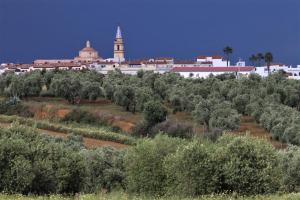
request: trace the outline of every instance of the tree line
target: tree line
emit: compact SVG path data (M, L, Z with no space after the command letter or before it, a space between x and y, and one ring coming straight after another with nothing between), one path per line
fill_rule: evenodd
M35 96L61 97L76 105L83 99L94 100L98 98L105 98L121 106L128 112L144 112L144 121L137 125L135 131L136 135L155 135L158 131L169 132L174 136L191 137L190 128L179 124L172 124L168 118L168 113L185 112L190 113L197 124L204 125L206 134L220 135L225 130L233 130L239 128L239 119L242 114L251 116L266 129L271 132L274 138L294 144L300 144L300 135L297 121L300 108L300 81L287 79L284 72L272 74L267 78L263 78L256 74L251 74L247 77L237 79L234 74L224 74L203 79L185 79L174 73L160 74L152 72L139 71L137 75L126 75L117 70L109 73L105 76L94 71L84 71L80 72L68 71L48 71L34 72L17 75L10 73L6 73L0 76L0 93L9 97L25 98ZM181 133L176 132L174 127L180 127Z
M34 128L22 126L15 122L9 129L0 129L0 192L10 193L35 194L41 195L48 194L72 194L80 192L87 193L108 192L115 190L123 190L129 193L156 196L177 194L182 197L189 197L209 194L230 193L234 192L245 195L266 194L278 192L299 192L300 184L299 177L300 151L299 147L290 147L289 149L277 151L267 142L245 136L235 136L228 134L222 136L215 142L205 139L186 140L159 134L153 139L141 139L137 145L124 150L117 150L107 147L92 149L86 149L82 142L82 137L70 135L66 140L38 134Z

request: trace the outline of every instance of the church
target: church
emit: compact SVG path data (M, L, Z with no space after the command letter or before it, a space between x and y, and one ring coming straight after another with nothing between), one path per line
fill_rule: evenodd
M125 61L125 55L124 44L123 40L120 26L118 26L117 29L116 36L114 40L113 53L113 58L103 59L99 54L92 46L90 41L87 41L85 47L79 51L79 54L73 59L39 59L34 61L34 64L49 64L70 63L87 63L104 62L106 61L111 62L120 63Z

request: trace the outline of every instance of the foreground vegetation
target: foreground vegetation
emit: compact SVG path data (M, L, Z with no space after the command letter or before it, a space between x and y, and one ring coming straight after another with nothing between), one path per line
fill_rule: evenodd
M191 140L170 137L159 134L153 139L144 139L138 140L137 144L125 150L116 150L108 147L88 150L83 144L81 137L72 135L66 140L37 134L35 129L15 123L9 129L0 129L0 188L2 192L27 194L62 194L73 195L78 192L87 193L97 193L101 191L107 192L121 190L131 195L138 194L150 196L168 196L179 195L183 197L195 197L212 194L228 194L251 195L275 193L279 191L286 192L298 192L300 187L300 176L298 168L300 164L300 149L296 147L291 147L286 150L277 151L267 142L244 136L237 136L226 134L218 138L216 142L212 142L204 138L195 138Z
M249 197L234 195L213 195L205 196L194 198L183 198L178 196L164 197L157 197L141 196L129 195L125 193L111 193L113 194L85 195L80 195L80 200L126 200L130 199L135 200L187 200L296 200L300 199L300 194L298 193L283 194L271 195L260 195ZM3 200L73 200L75 197L65 197L57 195L49 196L34 196L12 195L0 195L0 199Z
M243 195L251 196L293 192L300 192L300 146L300 113L300 82L295 80L287 80L282 73L274 74L265 79L253 74L246 78L237 79L231 73L205 79L184 79L174 74L163 75L140 71L137 76L124 75L118 71L112 72L105 77L95 72L87 71L79 72L43 71L16 75L8 73L0 76L0 93L8 98L0 102L0 122L14 123L10 128L0 130L0 191L10 194L25 194L43 195L52 194L73 195L77 193L107 193L100 198L141 198L163 197L170 199L188 197L200 198L204 195L218 194L214 196L206 196L202 199L221 199ZM113 131L102 124L102 118L90 112L78 109L72 110L59 121L34 120L32 111L22 103L22 98L39 96L63 97L71 104L79 104L82 99L93 101L100 97L120 105L128 112L141 112L144 120L134 126L133 132L134 137ZM239 128L240 115L249 115L271 133L273 138L291 144L286 150L276 150L269 143L246 136L235 136L230 132ZM82 136L114 141L132 145L128 149L120 150L109 148L87 149L82 142ZM168 116L170 112L175 113L181 110L192 115L195 123L204 126L204 136L197 135L194 127L170 120ZM37 134L35 127L62 132L70 134L67 140ZM257 196L252 199L277 197L275 196ZM286 198L298 198L297 194L289 194ZM109 193L112 191L121 191L125 193ZM82 196L93 199L95 195ZM276 196L281 199L286 197Z

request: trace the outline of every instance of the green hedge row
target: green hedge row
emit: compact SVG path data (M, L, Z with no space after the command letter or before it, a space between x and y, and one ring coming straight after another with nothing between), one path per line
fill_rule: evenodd
M30 126L35 126L36 128L65 133L67 134L72 133L76 135L80 135L86 137L116 142L124 144L132 145L135 144L135 138L131 137L128 135L112 132L104 128L99 128L92 130L89 128L78 128L58 123L54 123L46 121L39 120L28 118L26 118L15 116L0 115L0 122L7 123L11 123L15 121L19 121L22 125L23 124Z

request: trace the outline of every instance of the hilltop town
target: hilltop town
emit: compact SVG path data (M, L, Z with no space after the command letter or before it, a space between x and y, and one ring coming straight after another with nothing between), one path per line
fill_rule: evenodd
M200 55L193 60L178 60L174 58L156 58L132 60L126 60L125 48L120 26L118 26L113 45L113 58L102 58L100 54L93 48L90 41L86 41L86 44L84 48L80 50L78 55L72 59L37 59L32 62L34 63L23 64L5 63L1 64L0 72L11 71L18 73L28 72L36 70L52 70L56 69L63 70L81 70L86 69L95 70L100 73L105 74L118 68L122 73L127 74L136 75L139 70L150 71L161 74L169 72L177 73L186 78L206 78L211 75L218 75L226 73L231 73L239 76L240 77L250 75L252 72L264 77L268 76L270 71L272 73L280 71L285 72L287 77L293 79L300 79L300 65L296 66L289 66L284 64L270 63L270 66L264 65L260 63L254 63L250 66L246 66L246 62L240 59L236 63L232 64L228 59L220 55L210 55L208 56Z

